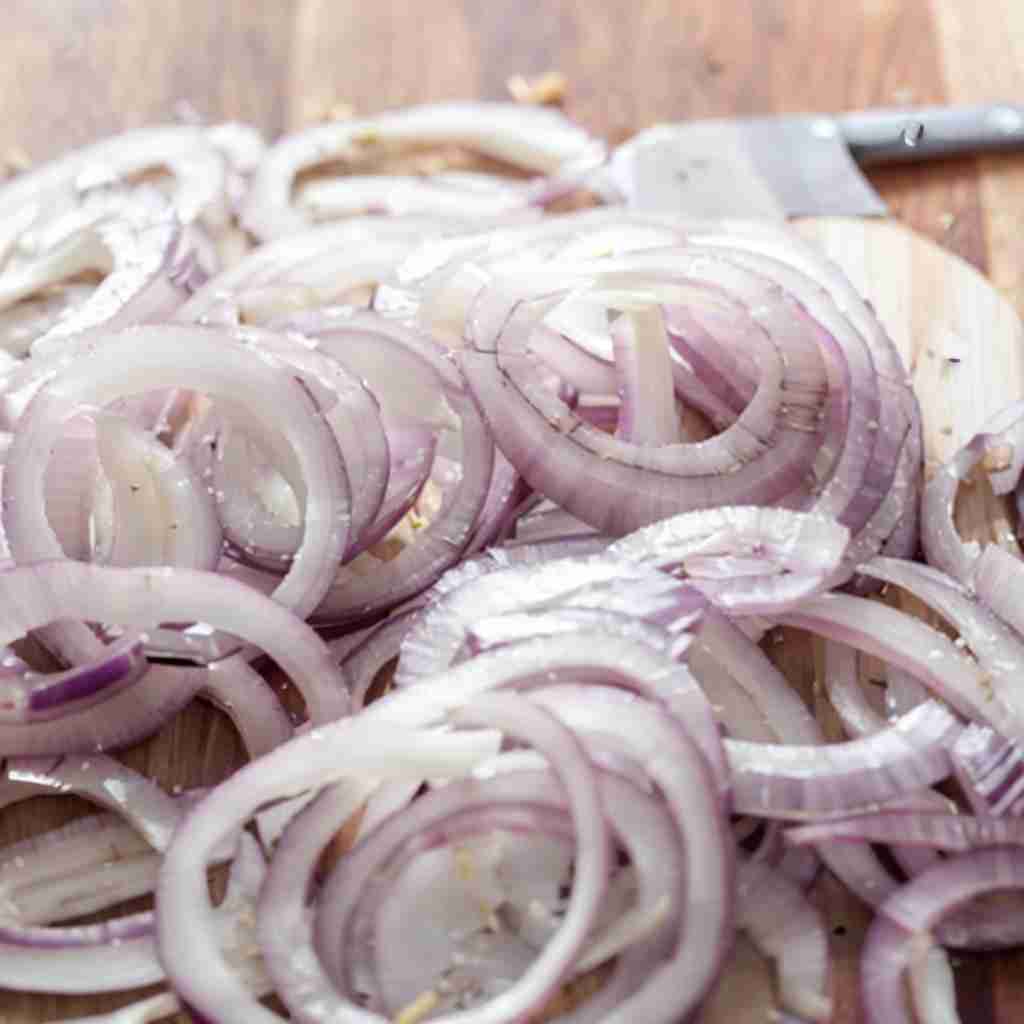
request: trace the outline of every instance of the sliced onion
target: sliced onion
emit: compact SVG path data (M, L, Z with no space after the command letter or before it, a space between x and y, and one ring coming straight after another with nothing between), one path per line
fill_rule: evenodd
M949 960L944 950L933 942L927 935L921 935L916 942L912 961L909 970L909 978L915 1013L923 1024L961 1024L956 1005L955 978Z
M602 813L597 778L584 753L569 731L549 714L514 695L491 695L474 700L458 717L466 722L514 729L517 738L536 744L545 753L565 788L578 840L573 889L565 919L557 933L525 974L510 989L473 1011L472 1018L481 1021L507 1021L538 1008L555 990L578 955L600 909L610 867L610 849L605 817ZM355 882L364 866L377 863L373 844L386 842L386 830L367 837L357 854L340 863L326 883L322 909L317 921L317 946L329 970L340 967L345 939L342 910L363 887ZM459 791L446 787L435 791L435 798L418 801L416 817L425 816L434 805L451 806ZM430 818L423 817L425 831L419 841L430 835ZM409 824L405 819L397 825L408 834Z
M271 415L277 430L267 438L300 465L306 493L305 528L302 544L289 571L274 593L279 602L307 614L327 590L346 544L345 474L332 439L319 413L300 384L278 372L280 365L215 331L200 328L140 327L87 343L81 360L48 383L33 400L4 472L10 496L4 505L4 526L17 561L34 561L62 556L52 529L40 518L46 459L65 422L86 404L104 404L119 397L176 383L187 388L195 386L225 395L236 415L245 414L261 424ZM90 652L89 641L80 634L71 649L79 655Z
M373 724L351 718L305 733L238 772L215 790L195 809L177 833L165 857L157 893L157 929L161 960L178 994L205 1015L215 1017L221 1024L275 1022L277 1015L256 1002L218 948L206 887L205 868L219 842L266 802L324 785L346 774L357 778L456 777L468 771L487 748L474 735L464 739L403 729L392 723ZM340 740L345 752L340 758L332 739Z
M152 913L142 912L95 925L51 927L4 922L0 928L2 982L5 987L28 991L92 992L134 987L160 980L162 976L152 939ZM76 793L121 811L155 849L164 849L181 818L180 808L153 783L105 757L98 756L89 760L9 760L6 776L17 788L2 802L6 804L37 792ZM93 957L97 946L104 947L107 954L99 969Z
M809 599L796 610L782 613L779 617L783 623L812 631L828 638L882 658L903 669L962 714L976 720L989 721L1001 729L1005 723L1005 709L986 698L983 671L943 634L918 619L877 602L841 594L829 594Z
M732 614L771 614L820 590L841 565L850 533L833 519L781 509L750 507L724 507L682 514L641 529L611 545L609 554L656 565L663 570L687 574L696 588ZM736 578L736 558L750 559L742 578Z
M931 569L901 560L877 558L862 568L869 574L906 589L952 623L961 633L962 641L968 645L987 674L984 683L992 698L1006 709L1008 716L1000 723L1001 731L1019 739L1024 734L1019 723L1024 720L1024 703L1019 694L1019 673L1024 664L1024 641L986 608L966 595L953 580Z
M305 225L362 214L391 215L419 215L493 218L523 210L537 202L538 190L536 184L526 184L491 175L448 172L424 178L404 175L352 175L308 182L296 191L293 209L296 224Z
M861 971L861 996L866 1020L871 1024L909 1024L911 1019L904 1002L903 973L910 965L916 936L931 931L950 910L983 893L1020 888L1024 883L1024 853L1016 849L995 848L975 852L942 862L904 886L883 904L868 933L862 956Z
M604 1019L620 1024L669 1009L672 1019L680 1019L704 997L718 973L733 929L731 887L734 867L724 821L705 762L682 728L644 701L631 701L613 691L554 686L541 689L534 697L574 728L615 733L627 743L663 794L681 836L686 862L681 926L670 956L630 998L624 1000ZM601 705L608 698L611 707Z
M350 539L344 556L348 559L365 541L365 534L374 528L374 519L380 513L389 480L389 442L381 415L381 402L344 362L330 357L330 351L314 350L311 342L290 332L286 337L270 331L244 329L244 340L300 372L300 381L315 397L342 457L351 500ZM253 509L253 503L241 488L246 475L256 471L253 458L241 458L233 479L217 479L225 475L225 462L232 454L230 446L236 429L227 431L228 450L220 445L214 465L215 480L224 484L225 498L220 502L221 514L228 525L229 536L249 558L262 552L270 561L270 567L279 570L293 557L303 535L299 525L281 524L282 515L268 524L261 508ZM265 466L268 488L280 484L284 476L294 502L304 487L279 457L274 465ZM255 439L247 438L243 425L242 436L252 445Z
M249 665L240 654L211 664L207 669L201 696L212 703L226 714L239 732L250 759L254 759L287 741L293 734L293 723L266 680Z
M315 1007L327 1000L336 1002L337 997L313 947L312 917L303 900L295 898L296 892L305 892L311 882L322 851L342 826L375 790L376 784L352 780L326 787L313 804L298 814L285 830L278 844L258 907L258 928L267 969L285 1005L301 1021L307 1007Z
M944 571L961 583L970 585L974 572L974 565L980 555L979 545L974 541L964 542L960 537L953 519L955 499L960 484L984 457L989 439L984 435L977 435L931 478L924 490L922 516L922 539L925 555L930 564Z
M415 107L373 118L330 123L284 138L271 148L256 174L243 210L243 224L258 237L266 239L294 233L310 225L310 214L292 203L291 192L297 174L306 169L331 160L353 160L409 145L464 145L487 156L550 176L571 169L573 165L595 166L603 158L603 147L555 111L513 104L487 103L452 103Z
M232 153L236 167L245 147L250 157L257 150L258 136L246 126L217 126L165 125L115 136L52 161L14 179L0 191L0 208L7 214L26 207L45 210L48 203L66 201L98 188L105 188L151 169L168 168L175 180L173 203L178 214L185 223L199 220L213 228L227 221L228 167L224 153Z
M336 303L353 290L385 280L425 237L443 237L461 232L463 221L413 216L389 218L359 217L337 224L325 225L261 246L207 282L178 311L174 319L184 322L236 324L242 317L260 322L282 317L294 322L299 310ZM293 325L301 331L304 325L297 320Z
M673 623L703 609L703 599L686 586L654 570L626 565L615 559L600 556L578 560L556 560L543 567L503 568L496 561L480 567L482 575L450 590L426 609L402 642L402 655L396 674L396 685L405 686L432 676L455 662L472 626L477 620L559 604L563 608L598 608L611 613L618 611L654 622Z
M352 626L376 617L430 586L442 572L456 562L471 540L474 527L486 499L493 471L494 453L493 443L475 403L464 393L456 370L429 338L370 314L353 320L352 327L395 342L410 349L431 365L444 382L447 401L460 421L460 475L449 502L416 539L395 558L376 567L373 577L358 576L350 570L343 570L315 613L319 621Z
M841 840L873 843L919 845L950 852L965 852L987 846L1024 846L1024 821L953 814L931 813L879 812L835 821L801 826L786 831L787 840L797 843L815 843Z
M189 464L128 419L110 414L96 416L96 451L113 499L112 534L98 560L117 566L148 565L171 565L189 569L212 570L218 563L222 541L222 532L211 497Z
M413 607L405 610L396 611L389 618L356 639L355 643L348 642L348 638L330 642L329 646L334 654L341 657L341 666L346 675L353 683L351 694L353 712L357 711L365 705L368 692L382 669L398 657L403 640L412 627L419 612L419 608Z
M1018 559L994 544L988 544L978 560L975 581L978 599L997 616L1015 630L1018 635L1024 633L1024 615L1015 594L1024 575L1024 568ZM1000 723L994 723L998 728Z
M899 1020L904 969L917 1015L945 1022L956 1017L949 963L934 945L999 949L1022 938L1013 902L972 902L974 894L1014 886L1024 802L1015 671L1024 654L1015 600L1022 566L997 548L966 547L951 511L958 481L980 462L998 493L1024 495L1021 403L1001 410L931 484L922 519L931 568L902 560L917 556L922 458L921 414L892 340L855 288L817 250L779 226L694 220L615 207L544 218L543 207L595 182L604 148L559 115L505 104L441 104L314 128L265 147L241 125L151 131L76 154L0 188L0 806L44 789L134 807L143 828L161 830L156 914L66 929L49 926L152 888L159 857L124 824L71 827L0 853L4 983L42 989L45 964L68 992L167 979L168 994L119 1011L106 1024L135 1024L180 1007L198 1020L270 1024L278 1018L258 1000L275 988L293 1018L307 1024L402 1024L436 1017L496 1024L548 1012L556 990L603 965L599 992L562 1016L572 1024L681 1020L699 1012L739 925L777 962L781 1018L826 1020L829 952L820 916L803 899L820 862L876 913L863 977L869 1016ZM140 800L147 789L99 751L143 737L198 694L230 714L254 762L206 794ZM822 634L830 696L850 740L833 744L757 642L779 623ZM483 174L392 174L411 149L470 149L540 176L527 182ZM878 602L831 591L903 586L961 634L957 639ZM309 721L291 713L256 669L262 655L279 663L305 700ZM26 630L64 660L54 675L34 675L31 654L11 646ZM226 905L212 908L206 869L237 851ZM858 658L885 660L884 707L861 689ZM386 665L399 653L398 688L366 703ZM974 817L932 788L952 773ZM102 837L123 854L105 884ZM610 173L632 188L628 145ZM559 926L564 880L575 871L568 918ZM172 667L145 659L168 655L203 667ZM279 239L255 249L242 228ZM495 934L467 939L485 914ZM93 293L76 275L108 275ZM327 647L303 617L338 637ZM501 878L503 843L517 877Z
M828 994L828 942L821 914L807 902L801 890L778 873L753 859L741 863L738 871L737 926L748 932L760 952L777 960L781 1003L790 1011L807 1020L828 1022L832 1013L832 1001Z
M151 736L191 701L206 685L208 678L206 669L152 665L136 681L125 687L108 687L103 691L102 699L81 705L76 703L63 708L60 715L43 721L20 724L0 723L0 747L9 755L30 756L61 756L67 754L90 754L124 748Z
M556 399L526 385L527 358L518 353L523 341L511 340L491 354L495 342L474 326L477 350L462 355L462 366L502 449L531 485L604 532L620 533L677 512L720 504L767 503L795 489L810 468L818 421L817 389L823 387L824 373L816 344L788 319L787 359L783 362L772 322L779 300L750 290L741 292L764 323L765 336L755 317L750 328L751 342L763 356L760 394L728 432L700 445L641 448L616 441L582 423ZM716 265L713 259L680 254L675 273L681 283L687 273L713 288L751 288L737 269ZM517 315L502 332L502 338L528 334L533 319ZM782 391L796 396L780 411ZM607 273L603 279L610 285L614 275ZM642 277L632 287L644 288ZM519 310L532 311L528 303Z
M1016 815L1022 810L1024 753L1018 743L1008 740L992 729L971 723L964 731L950 751L956 778L975 812L980 816L997 816L1008 813Z
M854 650L838 643L825 641L824 682L831 705L842 722L845 730L851 738L868 735L885 727L885 720L870 703L858 679L858 655Z
M734 787L734 807L739 812L774 817L828 814L881 803L923 789L948 776L950 769L948 748L962 728L942 705L931 701L910 712L891 727L863 739L837 744L810 747L761 745L729 740L726 745Z
M8 723L27 723L44 721L55 716L67 714L70 710L87 707L111 696L111 692L131 686L148 670L149 666L142 652L143 636L136 634L112 644L94 659L62 672L39 674L27 671L0 674L0 719Z
M0 642L6 643L40 626L66 619L119 624L148 630L164 623L186 621L195 614L211 629L222 629L256 643L287 672L306 700L311 720L321 723L348 713L349 703L347 687L325 644L309 627L274 601L217 574L169 568L116 569L68 561L56 561L0 572L0 605L9 611L0 621Z

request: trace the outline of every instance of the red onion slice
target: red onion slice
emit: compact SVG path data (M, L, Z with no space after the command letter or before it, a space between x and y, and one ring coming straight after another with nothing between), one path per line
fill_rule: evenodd
M602 688L554 685L541 689L532 696L574 729L615 735L625 742L661 791L681 837L686 865L680 928L668 960L656 968L640 988L617 1006L604 1020L620 1024L635 1020L682 1019L707 993L721 966L733 930L733 857L724 817L706 761L680 724L644 700L630 700L622 694Z
M1017 816L1024 812L1024 779L1021 772L1024 767L1024 753L1018 743L1011 741L989 728L972 723L964 731L951 750L954 773L960 786L976 814L983 817L1007 814Z
M243 167L262 148L258 137L252 129L241 125L220 125L209 128L189 125L163 125L114 136L52 161L14 179L0 190L0 209L7 213L29 206L45 209L46 204L80 196L94 189L108 187L151 169L168 168L176 181L172 201L181 220L187 224L198 220L213 228L227 223L228 163L225 154L230 154L235 165Z
M606 687L615 687L651 699L684 724L708 762L723 799L729 790L720 735L708 702L688 669L636 637L615 636L596 630L581 629L573 633L527 640L481 654L432 678L429 685L412 686L390 693L364 710L361 716L368 720L423 725L438 721L448 708L457 707L480 692L507 687L520 688L559 682L591 682Z
M349 540L344 557L350 559L380 511L389 478L389 443L381 416L380 402L346 365L314 349L306 337L245 328L244 339L302 374L297 379L313 394L338 447L348 480L351 505ZM247 461L241 452L233 475L229 474L234 429L227 432L227 448L219 445L214 466L214 478L224 478L216 484L226 497L219 504L229 538L246 554L274 570L284 570L301 544L302 525L282 522L288 516L269 517L259 498L246 494L245 479L254 470L252 453ZM283 477L291 491L291 504L305 489L287 462L278 457L263 467L268 491L281 484ZM242 428L242 443L255 441ZM279 504L289 505L287 493Z
M831 704L848 735L853 738L869 735L885 727L886 720L870 703L858 679L858 655L854 650L841 644L825 640L824 651L824 684Z
M1018 559L995 544L989 544L984 549L977 563L975 578L975 586L979 600L1004 622L1013 628L1018 635L1024 633L1024 615L1017 595L1024 576L1024 567ZM993 724L997 729L1002 728L998 722Z
M71 709L81 709L107 699L117 690L132 686L148 669L148 664L142 652L143 638L137 634L111 644L96 658L62 672L41 675L33 672L3 673L0 677L0 720L10 724L39 722L68 713Z
M62 710L60 716L43 721L23 724L0 723L0 747L9 755L30 756L61 756L67 754L90 754L123 748L149 737L190 702L206 685L208 678L206 669L150 665L149 669L132 685L122 688L110 687L105 690L102 699L82 707L74 704Z
M19 431L4 473L10 497L4 506L4 525L17 560L36 561L62 556L52 529L40 519L46 459L65 423L85 405L104 405L124 395L171 385L223 394L235 415L247 415L255 424L266 425L268 442L278 449L283 460L293 459L300 468L305 488L306 515L303 542L287 574L275 591L275 598L304 616L326 592L345 547L348 515L344 472L333 440L317 408L299 383L282 372L281 364L213 330L182 327L138 327L86 344L85 357L56 375L36 396Z
M556 111L507 103L449 103L408 108L371 118L324 124L282 139L271 148L257 172L241 213L245 227L262 240L296 232L310 225L309 214L293 203L291 193L296 176L302 171L330 160L346 160L408 145L462 145L488 156L546 175L565 173L574 165L596 166L603 157L604 148Z
M974 541L965 542L960 537L953 519L954 503L960 484L984 457L988 446L989 438L985 435L977 435L930 479L924 489L922 513L922 541L927 562L965 585L971 585L976 563L980 555L980 546Z
M210 494L190 465L130 420L109 414L96 415L96 450L103 473L112 492L113 508L112 534L104 548L101 540L97 560L115 566L152 565L170 565L189 569L214 570L219 560L223 536Z
M8 758L5 778L18 784L20 798L29 795L29 791L54 793L73 792L120 812L147 840L155 849L164 850L182 817L182 809L154 783L105 755L93 755L86 758Z
M911 1024L904 999L903 974L910 964L916 936L931 931L950 910L983 893L1024 887L1024 853L1015 849L995 848L975 852L942 862L904 886L882 905L868 933L861 961L861 995L867 1024Z
M1019 634L965 593L954 580L932 569L902 560L877 558L862 568L866 573L907 590L953 624L961 634L960 643L968 646L986 673L985 685L991 697L1007 710L1007 718L999 724L1003 733L1019 739L1024 735L1020 722L1024 722L1024 703L1019 692L1019 672L1024 663L1024 643Z
M314 1019L321 1019L314 1009L328 1001L337 1003L337 995L313 948L313 920L304 896L313 879L317 864L324 849L340 828L364 803L377 787L373 782L348 780L325 788L312 804L298 813L286 827L278 843L259 902L257 927L266 967L282 1000L296 1019L303 1020L312 1009Z
M905 399L914 404L912 393L903 378L899 358L883 327L840 271L787 231L776 231L774 239L762 225L727 225L721 234L699 227L692 233L696 242L722 248L729 258L778 281L828 333L820 335L827 356L845 363L849 395L849 419L831 477L814 504L817 511L835 515L855 532L862 528L891 483L897 454L908 424Z
M772 614L821 590L841 565L849 539L849 531L835 520L816 514L799 513L780 508L722 507L681 514L640 529L612 544L608 550L609 554L656 566L665 571L685 573L695 587L731 614ZM743 579L735 578L735 564L729 560L737 557L751 559Z
M351 698L353 712L357 712L365 706L368 692L382 668L398 656L404 638L414 623L419 609L415 607L404 610L397 610L386 620L372 628L352 645L347 643L348 638L330 642L328 646L336 656L344 651L341 661L342 670L352 682Z
M323 723L348 713L349 703L347 687L324 642L303 622L274 601L217 574L170 568L116 569L69 561L36 564L0 573L0 607L8 608L8 615L0 618L0 643L7 643L28 631L53 622L68 619L133 626L146 630L165 623L187 621L194 615L213 629L221 629L255 643L288 674L305 698L311 720Z
M726 746L734 788L734 806L738 813L750 813L766 817L796 817L835 813L886 802L930 786L948 776L950 769L948 748L961 730L955 718L941 705L931 700L900 719L892 726L863 739L822 746L764 745L728 739Z
M482 619L556 606L563 608L599 608L609 613L621 612L653 622L686 624L684 616L703 611L704 599L666 574L601 556L584 559L558 559L539 567L501 567L496 561L481 567L482 575L450 590L424 610L403 641L401 657L395 678L396 686L407 686L426 679L454 663L474 623Z
M675 660L682 660L692 640L690 636L674 637L669 630L640 621L620 612L607 612L595 609L570 607L544 611L505 614L475 621L468 631L466 647L471 655L531 638L562 635L583 630L603 630L612 635L641 642Z
M468 772L484 753L494 751L494 736L458 736L411 730L386 722L376 725L365 719L365 712L358 718L345 719L301 735L240 771L212 791L190 815L173 840L165 858L157 894L157 929L161 960L179 995L203 1014L214 1017L222 1024L274 1024L278 1016L255 1001L218 948L206 887L205 868L219 842L266 803L335 781L344 776L363 779L444 777L453 778ZM340 741L345 754L340 758L334 740Z
M465 219L476 217L496 218L537 205L543 195L534 183L523 183L493 175L448 172L424 177L386 174L372 175L349 175L311 181L295 190L294 212L308 224L339 219L360 214L391 215L422 215Z
M676 408L668 337L662 312L658 307L642 307L630 310L627 305L611 328L621 403L615 436L630 443L659 445L679 443L680 427Z
M800 888L762 863L752 859L741 862L738 871L737 926L747 931L760 951L776 961L779 978L780 1000L785 1008L804 1019L812 1021L829 1021L832 1015L832 1001L828 993L828 941L821 913L807 902Z
M268 682L248 664L241 654L212 663L205 671L204 685L200 695L225 713L238 731L250 759L256 759L290 739L293 734L293 723Z
M809 745L821 743L823 738L820 729L801 698L756 643L751 640L729 619L719 612L709 610L694 630L694 642L687 652L687 661L694 674L703 682L714 668L724 671L732 682L745 694L775 738L783 742Z
M295 899L296 891L305 893L313 881L316 865L325 848L337 834L339 829L377 789L375 782L347 780L325 788L311 805L299 812L287 826L272 859L257 910L257 927L266 967L276 989L296 1019L321 1019L315 1008L337 1000L337 994L312 946L312 916L304 899Z
M959 814L918 812L911 815L901 812L877 812L834 821L811 824L788 829L786 839L797 844L844 841L923 846L948 852L966 852L988 846L1024 846L1024 821L989 817L975 817Z
M146 193L136 193L126 200L117 196L88 201L77 219L86 221L62 246L66 255L52 267L59 281L83 270L97 267L107 274L101 284L79 308L67 312L51 329L32 343L31 354L45 358L56 353L80 332L100 328L111 330L168 316L188 296L189 273L195 256L181 237L179 224L162 201ZM68 258L75 258L69 247L74 247L78 258L72 267L60 265ZM59 256L55 250L51 261Z
M152 940L152 914L145 912L94 925L46 927L12 921L0 923L0 984L23 991L78 992L109 991L152 983L163 978ZM120 811L156 849L164 849L181 818L181 809L154 784L107 757L97 756L87 760L64 760L8 759L6 777L14 786L2 801L4 805L40 792L62 793L73 792ZM104 947L105 958L97 964L95 948Z
M377 283L392 274L396 265L425 238L447 236L461 232L463 222L424 217L357 217L339 224L325 225L261 246L210 280L179 309L174 319L184 322L238 322L243 306L259 320L285 315L290 320L298 315L297 310L328 305L356 288ZM261 294L270 299L270 303L254 302ZM301 322L294 325L302 331Z
M542 845L501 833L486 846L460 845L452 863L452 847L440 850L430 863L448 874L472 858L475 877L465 880L438 878L444 888L426 897L437 901L464 892L469 899L465 915L455 917L454 927L479 927L481 898L496 905L496 914L512 931L508 938L526 939L526 957L532 959L530 934L538 932L537 946L544 944L562 916L557 890L568 862L562 847L546 840ZM619 910L589 946L575 967L579 972L614 956L623 943L635 942L653 928L672 929L672 892L678 888L681 867L672 822L659 804L623 780L601 773L600 780L609 822L631 859L631 877L635 874L636 902L631 910ZM377 940L378 958L383 972L404 979L401 998L392 997L388 1006L404 1006L427 988L434 977L444 971L440 988L458 995L461 986L487 975L487 966L462 959L458 934L431 936L430 930L412 941L395 931L393 941ZM525 799L522 782L506 777L500 784L488 784L494 799ZM549 786L529 799L565 803ZM494 866L485 860L489 847L494 845L501 860ZM399 894L390 889L387 902L398 912ZM515 975L494 978L495 986L503 989ZM409 942L424 943L420 956L410 951ZM421 855L409 867L429 866ZM542 908L554 905L558 916L553 918ZM409 922L407 913L392 923Z
M0 851L0 896L4 918L13 918L25 924L43 924L104 909L124 899L120 874L104 893L102 885L96 885L97 869L110 870L111 862L127 867L158 862L149 843L133 828L114 813L105 812L76 819L50 831L6 845ZM85 877L85 885L76 892L69 894L65 884ZM151 891L151 885L130 893ZM29 787L24 787L25 797L30 795Z
M914 942L914 948L908 973L915 1014L923 1024L960 1024L956 1003L955 978L949 959L944 950L925 935L920 935Z
M480 696L457 713L457 720L464 724L493 726L512 731L516 738L534 745L545 754L566 791L577 839L573 889L562 925L531 966L513 986L465 1015L476 1021L500 1022L513 1020L540 1007L568 974L597 918L610 870L610 846L596 773L573 734L547 712L512 694ZM342 861L327 880L316 925L317 946L329 970L340 967L345 939L345 912L364 887L355 880L364 877L365 866L379 863L375 848L394 848L386 826L366 839L350 857ZM446 786L414 804L414 810L397 824L400 834L409 835L410 818L422 822L418 842L424 842L433 821L428 812L438 805L446 817L461 806L461 791Z
M480 513L474 535L467 547L467 555L472 555L491 545L507 542L511 534L519 534L519 509L528 488L511 464L499 450L495 449L491 484ZM592 532L583 524L578 524L586 534Z
M429 338L373 314L366 314L351 318L350 327L405 347L428 363L443 380L447 402L460 421L460 475L448 503L411 544L392 560L376 567L373 577L361 576L344 569L316 611L316 620L336 625L352 626L376 617L432 585L442 572L456 562L472 539L473 531L486 499L493 471L494 451L493 443L476 405L462 389L462 381L456 369Z
M1017 486L1024 466L1024 402L1015 402L1001 410L984 424L983 432L991 436L990 455L984 466L995 494L1000 495L1010 494Z
M720 504L767 503L795 489L810 466L817 444L818 396L825 383L821 357L814 342L801 334L788 313L787 360L774 348L774 361L763 364L760 394L728 431L703 444L645 448L627 445L581 423L559 400L527 384L528 359L514 350L524 342L501 339L528 334L534 318L518 315L531 307L524 304L503 331L496 355L479 351L462 353L461 362L473 392L482 405L503 452L533 487L605 532L620 533L677 512ZM783 305L777 298L750 290L750 284L735 283L768 332L759 347L768 361L781 324L772 322ZM708 257L680 253L677 273L729 288L730 277L743 277L738 269L718 266ZM491 348L493 343L474 327L477 349ZM752 332L752 343L761 337L759 325ZM632 287L644 288L642 277Z
M916 618L875 601L839 594L828 594L809 599L796 610L784 612L778 617L782 623L802 628L876 656L903 669L956 710L967 717L992 724L995 728L1006 728L1005 709L986 698L983 671L943 634Z

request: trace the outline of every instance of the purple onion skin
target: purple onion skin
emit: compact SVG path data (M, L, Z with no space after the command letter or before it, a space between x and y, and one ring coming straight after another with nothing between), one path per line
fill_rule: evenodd
M92 670L74 675L58 685L51 686L33 693L29 703L32 710L47 710L75 700L91 696L120 681L131 671L132 661L130 654L126 653L101 663Z

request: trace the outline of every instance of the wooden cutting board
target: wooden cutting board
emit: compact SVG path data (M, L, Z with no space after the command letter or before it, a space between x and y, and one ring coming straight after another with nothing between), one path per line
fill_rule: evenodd
M1024 7L1016 0L858 0L829 6L827 19L811 0L552 0L525 14L490 0L431 0L411 18L408 0L281 0L277 2L178 0L66 0L61 5L6 0L0 70L0 164L45 158L109 132L168 118L182 99L209 117L244 117L272 134L315 118L340 101L364 113L404 103L465 96L503 97L508 76L558 69L567 75L569 109L594 131L616 140L657 120L805 109L831 111L869 105L1015 99L1024 93ZM1024 199L1024 160L1005 157L872 173L897 218L987 273L1009 302L979 285L979 279L923 241L887 224L820 226L826 246L873 300L904 353L924 402L929 455L939 459L958 445L1001 401L1024 394L1019 329L1010 307L1024 311L1024 270L1019 239ZM236 736L224 719L195 706L125 760L171 785L210 784L242 759ZM1024 1018L1024 956L959 958L958 977L965 1024L1010 1024ZM816 890L832 930L838 1024L857 1024L856 959L865 913L826 879ZM0 1024L33 1024L112 1007L125 1000L24 997L0 992ZM81 809L70 799L55 797L0 816L0 843L51 827ZM726 986L716 1022L765 1021L769 984L748 969L739 983ZM792 636L776 651L793 682L810 694L814 677L813 650ZM971 532L990 530L1002 513L981 495L965 501ZM957 367L945 368L946 329L963 338L967 355Z

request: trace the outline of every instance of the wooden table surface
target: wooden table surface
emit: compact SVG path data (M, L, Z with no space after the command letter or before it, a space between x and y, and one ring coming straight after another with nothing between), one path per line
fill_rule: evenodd
M0 160L26 154L35 161L110 132L169 118L183 99L205 117L247 119L272 135L315 119L337 101L366 112L417 101L467 97L504 98L509 76L557 69L569 79L568 110L589 128L616 141L656 120L780 111L835 111L869 105L1024 99L1024 2L1007 0L550 0L515 6L495 0L131 0L5 0L0 75ZM1024 269L1019 229L1024 220L1024 157L1005 156L873 173L872 178L898 217L976 265L1024 312ZM1024 1019L1024 958L961 960L961 1011L965 1024L1007 1024ZM825 886L836 960L837 1022L858 1021L854 978L858 911ZM225 751L186 768L174 763L172 743L157 759L143 750L131 754L133 765L185 784L213 781ZM83 1011L72 1000L12 998L0 994L0 1022L43 1021ZM170 729L183 738L196 720L186 715ZM233 752L234 738L225 727L221 741Z

